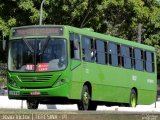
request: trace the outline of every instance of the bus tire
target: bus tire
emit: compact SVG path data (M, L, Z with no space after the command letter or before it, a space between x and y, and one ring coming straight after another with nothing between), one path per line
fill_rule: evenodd
M82 90L81 99L78 104L78 110L96 110L97 106L97 105L92 102L91 99L91 95L87 85L84 85Z
M132 89L130 94L130 98L129 107L136 107L137 103L137 95L134 89Z
M30 109L38 109L39 103L38 101L28 100L27 101L27 108Z

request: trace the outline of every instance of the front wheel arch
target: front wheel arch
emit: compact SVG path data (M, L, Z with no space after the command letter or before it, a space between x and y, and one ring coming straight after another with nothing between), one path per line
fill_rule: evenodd
M89 86L86 84L85 83L82 89L81 98L77 105L78 105L78 109L81 110L96 110L97 106L97 103L96 105L93 101L92 103L91 96L91 92L92 94L91 90L91 86Z

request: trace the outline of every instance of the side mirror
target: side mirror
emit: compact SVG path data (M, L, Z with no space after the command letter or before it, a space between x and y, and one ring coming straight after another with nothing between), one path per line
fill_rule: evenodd
M6 40L3 40L2 43L3 46L2 47L5 52L6 46Z

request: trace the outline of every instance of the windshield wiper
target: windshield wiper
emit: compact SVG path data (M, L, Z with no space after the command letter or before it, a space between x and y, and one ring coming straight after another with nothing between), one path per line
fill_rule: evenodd
M31 46L27 41L27 40L23 38L24 39L22 39L27 46L31 52L32 53L34 53L34 50Z
M42 55L44 54L45 49L46 49L49 42L51 38L49 35L45 42L43 48L41 49L39 54Z

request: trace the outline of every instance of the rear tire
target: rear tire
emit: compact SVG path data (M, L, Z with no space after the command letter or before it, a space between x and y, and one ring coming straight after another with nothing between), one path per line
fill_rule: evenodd
M96 110L97 109L97 105L91 101L91 95L87 85L84 85L82 90L81 99L77 105L78 105L78 110Z
M136 107L137 103L137 95L134 89L132 89L131 92L130 96L130 100L129 107Z
M30 109L38 109L39 103L38 101L28 100L27 101L27 108Z

